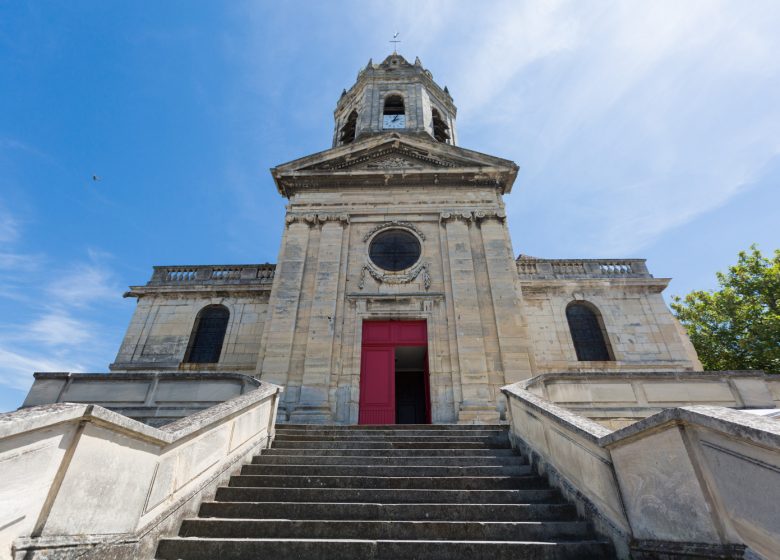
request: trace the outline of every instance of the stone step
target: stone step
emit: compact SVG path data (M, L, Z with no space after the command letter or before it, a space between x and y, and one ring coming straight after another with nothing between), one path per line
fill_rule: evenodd
M237 475L230 478L229 485L242 487L325 488L367 488L404 490L411 489L496 490L542 488L546 485L546 480L536 475L518 476L452 477L397 477L375 476L338 476L272 475Z
M378 456L320 455L269 455L265 454L252 458L252 464L259 465L381 465L404 466L512 466L523 465L528 463L518 455L494 456L403 456L389 457L383 454Z
M210 518L184 520L179 533L180 537L219 538L269 538L313 538L317 539L428 540L438 539L447 540L530 541L567 541L590 538L586 523L579 521L517 522L408 521L292 520L238 519Z
M576 510L574 506L566 503L552 504L455 504L363 503L294 502L203 502L198 517L205 518L213 517L222 518L327 520L338 520L473 521L567 521L576 519Z
M497 476L520 476L530 474L532 469L527 465L493 466L401 466L394 463L389 465L298 465L294 464L282 465L267 464L261 465L252 464L242 466L241 475L335 476L388 477L474 477Z
M452 430L448 431L416 430L398 430L394 429L382 430L351 430L347 431L330 429L312 430L286 429L276 428L276 436L310 436L309 439L327 437L343 437L372 436L373 439L380 439L388 436L419 437L447 437L451 438L462 437L507 437L507 430Z
M479 435L475 436L464 436L460 435L452 436L448 434L442 435L414 435L408 434L396 435L371 433L367 434L358 433L354 434L321 435L299 434L287 434L277 432L273 443L306 441L329 442L380 442L393 443L397 442L406 443L446 443L450 444L469 443L477 443L489 445L496 444L506 446L509 440L506 434L486 436Z
M499 430L506 431L509 426L500 424L408 424L374 425L350 425L328 424L296 424L285 423L276 425L276 430L294 430L317 431L325 429L336 431L352 431L375 430L379 431L388 430L423 430L427 432L474 430L478 431L487 430Z
M355 448L346 449L332 448L323 449L299 448L280 448L274 447L263 451L259 457L264 457L277 455L330 456L358 456L379 457L391 459L398 457L432 456L449 457L492 457L496 456L513 457L520 457L516 450L509 448L496 449L486 448L456 449L377 449Z
M272 502L276 501L295 502L402 503L414 504L423 503L452 504L515 504L564 503L558 490L547 487L541 488L506 490L454 490L408 489L401 491L394 489L361 488L259 487L224 486L217 489L215 499L219 501L240 502Z
M278 539L197 539L167 538L160 540L156 558L163 560L255 560L261 558L272 558L276 560L300 560L305 559L330 560L397 560L402 558L408 560L596 560L613 558L610 544L600 540L586 540L575 542L521 542L421 540L329 540L305 538L292 540Z
M504 442L482 441L467 442L459 441L408 441L356 440L352 441L344 440L326 441L316 440L292 441L277 438L272 445L276 449L398 449L483 449L510 448L508 439Z

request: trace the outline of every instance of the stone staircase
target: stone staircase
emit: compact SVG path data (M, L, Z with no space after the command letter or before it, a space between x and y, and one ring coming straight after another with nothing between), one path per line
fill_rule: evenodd
M213 560L272 558L276 560L331 559L339 560L360 559L494 560L515 559L593 559L614 557L610 543L597 537L544 478L534 475L524 460L510 446L506 427L466 425L327 426L279 424L272 448L264 451L216 493L215 501L202 503L198 518L183 521L178 537L161 539L157 553L158 559Z

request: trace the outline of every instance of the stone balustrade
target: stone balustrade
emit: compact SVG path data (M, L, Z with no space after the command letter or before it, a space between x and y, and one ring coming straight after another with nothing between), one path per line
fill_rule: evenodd
M227 265L155 266L152 277L146 285L150 287L165 286L198 285L265 284L272 284L275 271L275 264L263 264Z
M516 262L518 273L521 279L533 280L542 279L578 279L601 278L653 278L646 266L644 259L544 259L525 257L521 256Z

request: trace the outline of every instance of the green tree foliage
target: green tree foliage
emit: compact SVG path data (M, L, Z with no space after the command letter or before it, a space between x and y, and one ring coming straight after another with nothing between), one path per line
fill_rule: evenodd
M780 249L776 250L773 259L765 258L756 246L752 245L749 252L740 252L737 264L729 268L727 273L716 273L720 289L715 291L695 291L682 298L674 296L672 306L676 315L686 329L703 365L706 370L762 369L767 372L780 373Z

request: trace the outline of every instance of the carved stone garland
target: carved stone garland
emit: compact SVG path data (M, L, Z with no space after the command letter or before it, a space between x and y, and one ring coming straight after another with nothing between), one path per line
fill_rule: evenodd
M431 283L431 278L429 272L429 263L419 263L407 272L402 274L385 272L380 271L369 265L364 265L361 272L360 280L358 286L360 290L365 289L366 271L376 280L381 283L392 284L400 284L412 282L415 279L422 273L423 282L425 290L429 290Z

